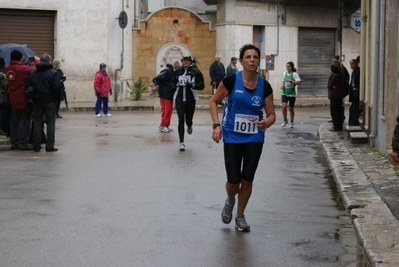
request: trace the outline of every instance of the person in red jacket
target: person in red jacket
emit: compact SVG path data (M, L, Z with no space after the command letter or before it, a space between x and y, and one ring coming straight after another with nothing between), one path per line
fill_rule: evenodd
M31 72L37 68L35 67L26 65L22 60L23 56L21 52L17 50L13 50L10 55L10 65L6 69L6 76L8 83L8 89L9 99L12 111L10 127L10 132L11 150L17 150L15 149L26 150L31 149L28 145L28 140L30 135L30 131L32 115L32 110L27 109L27 98L25 94L25 84Z
M100 117L102 116L100 112L101 111L101 107L103 104L103 112L105 117L109 117L113 116L108 112L108 101L109 95L112 95L112 91L111 80L109 75L106 70L107 67L105 63L101 63L99 66L100 70L96 72L94 83L94 88L95 94L97 97L97 99L95 107L95 117Z

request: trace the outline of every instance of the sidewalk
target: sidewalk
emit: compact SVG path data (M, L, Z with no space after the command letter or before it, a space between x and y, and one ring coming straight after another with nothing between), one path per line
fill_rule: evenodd
M346 132L333 132L329 131L331 124L324 124L319 127L318 133L330 167L345 207L348 211L352 220L359 244L363 252L368 266L391 267L399 265L399 178L394 168L385 157L370 149L368 145L356 145L351 143Z

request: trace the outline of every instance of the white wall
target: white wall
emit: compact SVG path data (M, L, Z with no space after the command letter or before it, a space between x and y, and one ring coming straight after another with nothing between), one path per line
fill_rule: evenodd
M108 0L99 0L95 1L81 0L21 0L17 1L13 0L0 0L0 8L26 9L43 10L51 10L57 12L55 25L55 48L54 55L61 60L62 70L67 75L66 88L69 101L94 101L93 78L101 62L107 63L109 72L114 80L114 70L120 68L120 56L122 48L122 32L116 19L122 9L122 1ZM128 79L132 74L131 68L131 27L133 20L133 1L130 2L131 7L126 7L128 1L125 1L125 10L128 14L129 18L129 25L124 29L125 39L125 46L124 67L121 76Z

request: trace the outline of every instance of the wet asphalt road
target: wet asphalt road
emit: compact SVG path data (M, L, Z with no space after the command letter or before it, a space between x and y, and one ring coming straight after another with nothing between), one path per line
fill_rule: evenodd
M173 133L158 134L159 113L114 112L112 118L94 118L93 113L65 113L63 119L57 120L56 145L60 150L54 153L23 151L9 151L9 146L1 147L0 212L0 266L60 266L302 266L346 266L351 263L346 246L338 240L339 232L346 227L340 218L331 183L332 179L316 134L318 125L328 120L328 108L297 109L295 129L280 128L280 119L267 133L262 157L256 174L253 193L246 211L247 222L251 224L251 233L236 232L233 222L227 226L220 221L220 214L225 197L225 174L223 161L222 144L215 144L211 138L210 115L204 111L197 111L194 118L194 133L190 136L186 135L186 152L178 152L177 115L173 114L172 123ZM281 119L281 112L277 110L277 117Z

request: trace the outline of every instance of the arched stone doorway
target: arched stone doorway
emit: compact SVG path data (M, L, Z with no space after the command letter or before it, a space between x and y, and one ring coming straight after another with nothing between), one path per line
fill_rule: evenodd
M187 9L178 7L169 7L157 11L151 14L144 20L139 22L139 27L133 29L132 72L133 79L141 78L148 84L152 83L152 78L164 68L165 68L167 63L173 63L176 59L181 63L182 54L189 54L199 60L197 66L204 75L205 84L210 84L209 67L213 63L216 50L216 31L210 28L210 22L204 21L197 15L193 12ZM211 86L207 86L201 93L206 94L210 94L212 90Z
M172 42L167 44L160 48L157 54L156 59L156 72L158 73L167 66L165 65L169 63L174 65L174 62L178 61L181 66L181 60L183 56L184 55L188 54L192 55L188 48L183 45L180 43L174 42Z

